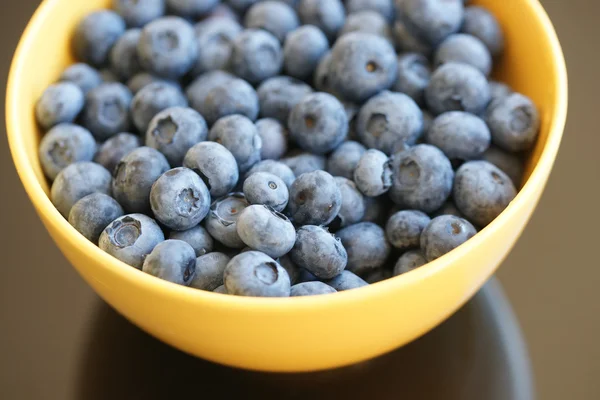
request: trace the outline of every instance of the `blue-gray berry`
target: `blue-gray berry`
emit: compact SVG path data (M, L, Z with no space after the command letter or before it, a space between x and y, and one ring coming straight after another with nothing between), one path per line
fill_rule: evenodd
M454 182L454 187L453 198L458 208L469 220L479 226L484 227L497 217L509 204L513 200L516 195L516 190L510 178L496 166L486 161L472 161L464 164L457 170Z
M83 161L92 161L97 149L96 143L91 133L82 127L72 124L64 123L55 126L44 136L40 142L39 151L39 158L44 173L50 180L54 180L60 171L72 163Z
M363 154L354 171L354 180L359 190L367 197L376 197L385 193L391 188L394 181L392 164L393 158L391 159L385 154L378 150L370 149Z
M154 83L165 83L170 84L181 90L179 83L175 81L165 79L151 74L146 72L140 72L127 81L127 85L131 92L135 95L141 90L147 86Z
M393 276L393 272L388 268L384 267L380 267L372 270L365 274L364 279L367 283L372 284L386 280Z
M365 197L365 213L363 218L363 222L371 222L376 223L383 226L387 220L389 212L389 210L392 206L389 196L383 195L378 197Z
M205 223L206 228L213 238L229 248L233 248L240 249L246 246L239 236L237 230L237 221L239 216L244 209L249 206L242 193L234 193L213 202Z
M231 115L220 119L213 125L209 133L209 139L218 142L228 149L236 159L240 172L244 173L260 160L260 153L262 146L262 141L254 124L247 117L240 115Z
M214 291L224 284L224 272L227 265L231 259L223 253L218 252L214 252L201 256L196 259L195 268L195 276L192 280L189 286L197 289L209 291Z
M451 62L468 64L476 68L485 75L488 76L492 69L492 58L490 53L483 42L474 36L461 33L457 33L449 36L440 44L435 52L434 59L434 64L436 67Z
M321 58L318 64L314 73L313 81L313 85L317 90L322 91L332 92L332 83L330 79L332 54L331 51L327 51Z
M247 251L231 259L226 268L224 274L224 283L228 293L235 295L261 297L289 297L290 293L290 280L285 269L280 266L275 260L261 252L255 251Z
M205 183L214 199L227 195L236 185L239 178L239 173L237 163L230 151L219 143L206 141L198 143L188 151L183 161L183 165L197 173Z
M406 252L400 256L394 267L393 271L393 275L397 276L411 271L428 263L424 256L422 251L419 249L417 250L411 250Z
M295 30L300 24L298 17L292 7L280 1L263 1L255 4L250 7L245 15L244 24L248 29L262 29L269 32L275 36L279 41L283 43L288 33Z
M235 79L223 84L219 85L213 88L207 93L203 103L198 106L198 110L206 119L209 125L213 125L217 120L223 117L236 114L242 115L253 121L257 118L259 110L259 101L257 93L251 85L242 79Z
M348 0L345 2L347 13L350 14L367 10L376 12L383 16L389 23L393 22L396 17L396 13L395 9L394 0Z
M491 136L489 128L481 118L469 113L458 111L454 111L444 113L438 116L433 122L425 137L426 142L439 148L450 159L466 160L479 159L488 148L491 141Z
M233 44L229 67L232 72L252 84L258 84L269 78L279 74L283 65L283 52L280 44L276 37L267 31L256 29L247 29L240 34L234 39Z
M257 121L255 124L262 142L261 155L261 159L265 160L268 159L280 159L287 151L288 147L288 143L287 141L289 134L285 126L275 119L271 118L264 118Z
M323 32L315 26L309 25L304 25L286 35L284 46L284 68L287 75L300 79L306 80L312 77L321 59L329 49L329 43L327 38Z
M515 188L519 188L523 179L524 169L523 161L518 154L509 153L496 146L491 145L483 154L481 158L495 165L509 176L513 182Z
M289 115L294 106L300 102L304 97L313 91L311 87L305 83L297 79L285 76L279 76L270 78L261 83L257 90L260 106L260 115L264 118L272 118L276 119L283 124L287 125Z
M289 196L288 188L284 181L274 174L266 172L255 172L247 177L243 185L243 191L247 201L251 204L258 204L268 206L281 213L288 204Z
M493 143L505 150L513 152L528 150L533 146L538 135L540 126L540 117L536 106L531 99L521 94L513 93L503 98L496 100L486 113L486 121L490 129Z
M187 100L179 88L167 82L156 82L147 85L137 92L132 101L131 106L131 113L134 124L140 132L144 133L148 130L151 120L160 112L171 107L185 107L188 105Z
M87 161L82 161L71 164L59 172L51 187L51 200L59 212L66 218L68 218L70 210L75 203L87 195L98 192L109 195L111 194L111 175L105 168L98 164Z
M110 68L106 67L99 70L99 73L103 83L120 83L119 77L118 77Z
M325 229L319 226L311 225L305 225L297 230L295 244L290 253L291 260L298 266L307 270L320 279L330 279L338 275L343 271L347 264L348 258L346 251L340 241L333 235Z
M479 115L486 107L490 101L491 97L488 82L484 74L474 67L467 64L453 63L446 63L435 70L432 76L428 87L425 92L427 105L429 106L430 111L436 115L449 111L464 111Z
M136 28L126 31L115 43L110 52L109 59L111 69L121 81L126 81L142 70L138 59L137 50L137 45L141 34L141 30Z
M197 112L191 108L177 107L172 107L159 112L152 120L149 125L146 135L146 145L159 151L164 154L171 166L181 166L184 158L189 149L198 143L206 140L208 135L208 129L204 118Z
M100 146L94 158L94 162L98 163L105 167L108 171L112 173L117 165L122 159L125 156L135 149L141 146L141 141L139 136L128 133L120 133L110 138Z
M157 223L151 218L143 214L128 214L117 219L107 226L100 236L99 243L99 248L123 262L137 269L142 269L145 257L160 243L164 241L164 236L163 232Z
M361 107L356 122L356 130L359 138L367 147L377 149L389 155L404 149L408 145L413 145L422 134L423 126L423 119L422 112L413 99L402 93L385 91L373 97Z
M354 289L369 285L368 283L358 276L352 272L347 270L345 270L337 276L332 279L324 281L326 284L332 287L338 291L342 291Z
M82 114L82 121L84 126L94 135L97 140L103 141L119 133L128 131L131 125L129 111L130 105L132 101L132 95L127 87L119 83L104 83L87 92L86 99L86 105Z
M326 1L318 0L300 0L297 6L297 11L303 25L314 25L321 29L327 36L332 43L334 41L339 31L345 23L345 11L344 6L340 0L330 0Z
M212 89L222 84L225 84L237 78L236 77L227 72L219 70L213 70L205 73L196 78L186 89L185 92L191 107L199 111L203 105L207 95Z
M419 247L421 234L423 230L429 223L431 219L428 215L420 211L414 210L403 210L393 214L387 222L385 228L387 240L396 248L402 250L407 250L412 248Z
M166 0L166 4L169 11L176 15L189 19L195 19L209 14L217 5L221 1L217 0Z
M98 67L107 64L110 50L114 44L125 31L126 27L125 22L118 13L108 10L99 10L91 13L84 17L76 27L72 39L72 45L75 56L78 60Z
M485 8L477 6L471 6L464 9L464 20L461 31L474 36L482 41L494 57L498 56L502 53L504 46L504 35L501 27L495 16Z
M328 77L333 89L349 100L359 103L363 102L382 91L391 87L396 79L398 71L396 53L390 43L385 39L373 34L358 32L352 32L341 37L332 48L330 70Z
M163 16L165 12L165 0L113 0L113 9L122 16L128 27L137 28L145 26L148 23Z
M279 264L286 270L290 279L291 284L294 285L301 282L301 276L304 271L309 272L298 266L292 261L289 253L283 256L278 259Z
M101 234L109 224L124 214L123 210L116 200L106 194L100 193L92 193L76 202L70 210L68 218L69 223L85 237L96 245Z
M305 173L320 170L324 170L326 163L326 158L323 156L313 154L308 152L304 152L299 154L281 159L281 161L289 167L297 177Z
M359 275L365 274L384 265L390 255L391 247L386 238L384 230L379 226L373 223L367 222L361 222L338 231L336 235L339 237L348 255L348 261L346 269Z
M398 56L398 74L397 79L392 88L395 91L404 93L412 98L418 105L423 105L425 100L425 90L429 84L431 76L431 70L428 58L421 54L408 52L410 53L403 53Z
M112 187L113 195L118 202L122 205L126 212L149 213L151 209L149 199L151 188L155 181L165 172L170 168L169 164L164 155L157 150L147 147L139 147L128 153L116 166L113 173L114 178Z
M342 202L341 193L335 182L334 178L326 172L321 170L301 174L293 183L290 192L290 197L288 209L292 219L297 225L327 225L332 222L339 212Z
M431 214L432 218L443 215L453 215L462 218L466 219L466 218L462 212L459 211L451 197L442 205L442 207L437 210L433 213Z
M360 159L367 149L360 143L353 141L345 141L329 155L327 162L327 172L334 176L344 177L350 179L354 179L354 171Z
M150 194L150 202L155 218L170 229L181 231L189 229L197 225L205 218L209 211L211 200L210 194L206 186L199 176L191 170L187 168L179 167L165 172L152 186Z
M196 258L193 250L190 245L185 242L178 240L167 240L157 244L149 255L145 259L142 268L144 272L164 280L181 285L188 286L194 277L195 273Z
M236 36L241 33L243 29L239 23L233 19L218 17L212 17L198 23L195 28L198 50L198 58L192 70L192 75L197 76L209 71L223 69L227 67L231 55L232 43Z
M397 48L402 52L418 53L428 57L433 52L435 45L430 43L420 35L416 28L407 21L400 18L394 22L393 28L393 32Z
M285 183L288 188L290 188L296 178L296 176L292 170L292 169L282 162L271 160L263 160L256 164L247 172L247 177L254 173L263 172L270 173L277 176Z
M382 37L391 42L392 40L392 31L385 18L380 14L375 11L369 10L364 10L350 13L347 17L343 27L342 28L339 33L339 37L352 32L360 32L373 34Z
M199 257L212 252L214 245L214 240L207 231L207 230L200 225L198 225L190 229L183 231L171 231L169 235L169 239L180 240L189 244L194 250L197 257Z
M338 292L334 288L322 282L315 281L313 282L305 282L297 284L291 287L290 297L321 295L334 293Z
M451 215L443 215L433 219L423 231L420 240L423 253L427 261L432 261L444 255L462 244L472 237L477 233L476 229L467 220Z
M49 86L44 92L36 104L35 109L36 118L39 124L43 129L47 130L61 123L69 123L73 122L84 108L85 99L83 91L75 83L67 82L60 82Z
M65 82L70 82L76 84L82 91L84 95L90 90L98 86L102 83L102 78L96 69L84 63L77 63L70 66L61 74L60 81Z
M353 181L344 177L337 176L334 178L340 191L342 199L342 204L338 214L331 225L333 227L335 223L336 228L342 228L359 222L363 219L365 212L365 201L363 196Z
M162 77L173 79L179 78L189 72L196 62L198 51L194 29L192 25L182 18L170 16L158 19L151 22L144 27L138 43L138 55L140 63L145 70Z
M253 4L254 4L260 0L224 0L234 11L240 14L242 14L247 11L248 8Z
M434 45L440 43L449 35L456 32L460 29L463 20L464 12L464 8L462 0L397 0L396 3L398 16L409 26L415 31L417 35L427 43Z
M419 210L428 213L432 212L440 208L450 195L452 189L454 174L450 161L440 150L433 146L424 144L420 144L394 156L393 161L393 183L390 192L390 197L394 202L402 207Z
M214 293L227 294L228 294L227 290L224 285L222 285L213 290Z
M294 245L296 238L296 233L293 225L286 216L278 212L267 206L261 205L250 205L241 212L237 221L237 232L242 241L251 248L262 252L274 258L280 257L288 253Z

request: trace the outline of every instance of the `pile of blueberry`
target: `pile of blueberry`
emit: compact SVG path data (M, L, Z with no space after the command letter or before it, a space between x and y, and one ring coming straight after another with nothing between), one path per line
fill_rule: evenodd
M461 245L498 216L515 196L521 179L523 154L533 146L539 129L539 113L530 99L489 78L495 60L502 56L503 32L491 12L461 0L264 0L114 0L114 9L91 12L77 26L72 39L73 53L80 63L71 66L42 94L35 111L40 127L46 132L38 148L41 165L52 185L51 198L57 209L78 231L112 256L159 278L198 289L247 296L299 296L329 293L356 288L413 270Z

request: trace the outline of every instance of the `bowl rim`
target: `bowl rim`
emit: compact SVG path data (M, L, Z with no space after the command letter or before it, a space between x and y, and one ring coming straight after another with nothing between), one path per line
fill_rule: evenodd
M68 241L99 261L100 267L133 285L146 286L149 290L186 301L199 302L231 309L249 310L258 308L263 311L288 312L328 304L333 307L342 303L367 301L375 295L384 296L412 285L451 266L464 255L480 244L509 221L534 198L536 190L544 187L558 151L566 122L568 102L567 70L562 49L551 20L538 0L525 0L543 27L552 52L554 74L557 80L557 89L553 100L555 112L551 117L548 136L537 163L527 181L507 208L493 221L467 242L443 256L409 273L398 276L357 289L339 292L325 297L327 302L322 302L323 296L313 296L286 298L263 298L225 295L182 286L156 278L126 264L103 251L73 228L53 205L40 184L29 161L19 133L23 131L18 101L19 85L23 80L25 54L29 51L40 31L42 22L51 15L60 0L44 0L34 13L22 35L12 60L7 86L6 109L7 136L15 167L29 198L39 213L43 212L47 223L53 226Z

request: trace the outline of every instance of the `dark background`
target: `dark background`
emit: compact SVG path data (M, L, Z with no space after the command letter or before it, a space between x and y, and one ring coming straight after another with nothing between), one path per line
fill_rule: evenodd
M593 0L543 0L544 4L555 25L564 48L570 79L570 97L569 118L561 150L553 173L539 207L520 241L499 271L498 275L521 323L531 356L539 400L600 399L600 345L600 316L597 292L600 281L599 242L600 150L599 114L598 107L600 59L598 52L600 2ZM0 275L0 399L24 399L109 398L96 390L106 384L110 390L104 393L118 393L119 385L131 380L137 384L164 379L160 373L148 374L138 370L139 365L157 363L194 363L190 359L149 338L117 316L97 298L59 253L36 216L14 170L3 132L0 141L0 249L3 254ZM4 0L0 20L0 92L2 96L12 54L22 31L37 5L38 0L20 0L9 4ZM201 363L197 371L181 375L181 381L171 374L168 387L176 388L185 384L197 384L196 395L201 397L207 390L201 386L216 384L193 379L214 367ZM241 382L255 382L265 378L254 374L246 375L223 369L223 376L230 378L232 387ZM376 373L387 371L386 380L394 380L385 357ZM452 322L429 336L442 337ZM119 366L113 363L115 353L124 360ZM430 385L440 376L433 367ZM92 358L81 357L84 351L94 353ZM231 389L222 384L223 398ZM413 346L404 352L414 357ZM146 390L159 390L157 385L150 385ZM4 120L4 106L0 110L0 119ZM339 379L353 379L351 375ZM398 397L403 394L399 386Z

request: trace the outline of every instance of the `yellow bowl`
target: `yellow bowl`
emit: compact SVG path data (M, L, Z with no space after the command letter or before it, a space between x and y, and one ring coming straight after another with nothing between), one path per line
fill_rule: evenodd
M542 118L540 138L527 164L527 180L517 197L499 217L467 243L441 258L408 274L363 288L327 296L281 299L248 298L222 295L179 286L160 280L128 266L106 254L78 233L58 212L48 198L48 186L40 167L37 150L40 137L33 114L34 104L42 92L72 60L68 44L74 26L87 12L110 5L110 0L46 0L37 11L26 30L16 53L9 78L7 98L7 121L9 142L16 167L26 190L45 226L63 253L100 296L131 321L156 337L184 351L215 362L251 369L273 371L307 371L341 366L372 358L409 342L430 330L453 313L481 287L511 249L531 215L542 193L558 150L565 123L567 108L567 77L565 64L559 42L548 17L537 0L480 0L474 2L490 8L498 17L506 32L507 45L504 61L498 70L498 77L532 98L539 107Z

